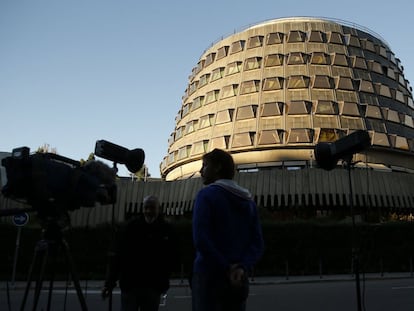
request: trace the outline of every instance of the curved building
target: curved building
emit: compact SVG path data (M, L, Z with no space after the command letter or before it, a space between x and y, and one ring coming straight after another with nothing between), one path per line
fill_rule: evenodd
M360 26L341 21L322 18L295 17L271 20L246 28L215 43L203 53L192 71L176 120L176 126L169 139L168 153L161 164L161 175L168 181L196 176L201 166L200 158L205 153L217 147L232 152L239 170L259 170L277 167L298 168L315 166L313 149L317 143L334 141L359 129L369 131L372 147L363 154L357 154L353 159L363 161L366 166L383 170L414 171L414 107L411 87L404 75L403 66L384 39L371 31Z

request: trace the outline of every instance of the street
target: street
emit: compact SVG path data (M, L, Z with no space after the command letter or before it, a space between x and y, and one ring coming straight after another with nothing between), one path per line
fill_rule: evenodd
M358 310L355 280L347 279L320 279L316 278L308 280L297 280L293 278L287 281L280 280L276 282L266 278L254 280L250 288L250 294L248 299L247 310L307 311L343 311ZM380 278L370 279L361 282L361 310L384 311L414 311L414 277L405 278ZM160 306L160 311L191 311L191 289L184 284L175 284L169 291L165 306ZM51 310L66 310L73 311L82 309L76 292L73 288L66 289L60 286L55 286L53 290ZM24 293L24 285L14 289L6 290L2 287L0 294L0 311L11 311L20 310L22 298ZM88 310L109 310L108 300L103 301L100 295L99 284L95 283L88 284L89 288L83 290ZM41 293L38 305L36 310L47 310L48 284L44 282L44 288ZM112 310L119 311L120 297L118 288L113 295ZM24 310L33 310L33 290L31 290Z

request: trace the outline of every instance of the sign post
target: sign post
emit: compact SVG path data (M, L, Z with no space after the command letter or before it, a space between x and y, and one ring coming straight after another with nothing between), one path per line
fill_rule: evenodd
M17 262L19 247L20 243L21 231L22 227L26 225L28 223L29 219L29 215L26 213L23 213L15 215L12 217L12 221L15 226L17 226L17 234L15 247L15 251L13 263L12 280L11 284L14 289L15 283L15 278Z

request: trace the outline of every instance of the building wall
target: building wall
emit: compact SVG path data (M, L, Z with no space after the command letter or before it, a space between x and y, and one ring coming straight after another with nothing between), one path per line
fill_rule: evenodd
M251 191L258 206L269 211L282 211L291 212L296 210L315 215L319 211L332 211L341 209L349 215L351 207L348 169L338 169L331 171L313 168L306 168L298 170L274 169L248 173L237 173L235 179L238 183ZM407 215L414 212L414 174L371 170L373 169L352 169L351 174L353 198L352 203L356 212L363 213L370 211L386 214L393 212ZM132 182L128 179L119 181L118 188L118 199L114 207L114 222L124 221L128 215L142 213L142 202L145 195L153 194L159 196L164 214L174 217L187 217L191 219L191 215L195 197L198 190L203 186L200 178L191 178L172 182L165 181L139 182ZM90 209L86 207L71 213L72 225L76 226L95 225L112 222L112 206L103 206Z
M176 126L169 140L168 152L161 165L162 176L169 181L198 175L201 155L217 147L232 152L238 166L266 167L296 165L295 161L311 162L314 158L313 150L316 143L334 141L359 129L369 131L373 147L367 152L368 162L389 167L398 166L414 171L414 107L410 84L404 76L403 66L384 39L366 28L341 21L301 17L277 19L261 23L235 33L214 44L203 53L191 73L180 111L176 117Z

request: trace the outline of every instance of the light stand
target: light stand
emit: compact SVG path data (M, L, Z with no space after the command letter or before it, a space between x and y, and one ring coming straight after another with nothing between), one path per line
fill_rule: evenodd
M344 160L345 166L348 172L349 188L349 197L350 209L352 221L352 263L355 276L357 304L357 310L362 311L361 293L360 286L359 263L359 252L357 249L357 245L358 237L356 229L355 216L353 200L353 190L352 183L351 170L353 166L352 160L353 156L352 154L346 156L343 160Z
M352 182L351 173L351 169L353 165L352 161L353 155L362 151L371 146L371 139L367 131L361 130L357 130L346 136L341 138L334 142L321 142L316 145L314 150L315 156L318 166L326 170L331 170L335 168L339 159L342 159L345 163L348 172L349 186L349 195L350 209L352 220L352 259L353 269L355 273L357 304L358 311L362 311L361 296L359 270L359 253L356 246L358 240L357 231L355 223Z

